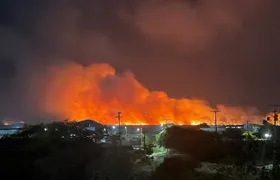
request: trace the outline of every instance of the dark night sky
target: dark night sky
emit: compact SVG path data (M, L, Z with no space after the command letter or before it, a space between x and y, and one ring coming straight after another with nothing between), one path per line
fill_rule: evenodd
M125 0L0 0L0 117L10 116L12 114L20 117L36 114L36 103L44 86L43 81L34 85L33 80L40 77L44 78L44 70L51 65L75 61L86 65L101 62L109 63L119 71L131 70L142 84L152 90L164 90L172 97L195 97L207 100L213 105L218 104L246 106L255 106L264 111L268 110L267 104L280 102L280 60L280 23L280 0Z

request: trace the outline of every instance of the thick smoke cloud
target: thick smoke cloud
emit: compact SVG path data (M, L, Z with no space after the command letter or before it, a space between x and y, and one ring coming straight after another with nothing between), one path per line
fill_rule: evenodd
M1 85L0 96L0 118L12 117L29 120L36 117L47 115L41 107L42 100L47 91L51 77L47 75L50 67L64 66L71 62L75 62L86 66L95 63L107 63L116 68L118 72L129 70L133 72L140 83L151 90L165 91L173 98L192 97L208 100L213 107L219 104L234 106L254 106L264 111L269 110L265 105L279 101L278 92L280 88L278 84L278 59L280 55L278 49L280 40L278 20L280 16L277 8L280 4L277 0L247 0L243 1L227 0L178 0L174 1L164 0L143 1L137 0L124 0L120 1L106 0L85 1L61 0L35 1L5 0L0 2L0 54L1 66L0 81Z

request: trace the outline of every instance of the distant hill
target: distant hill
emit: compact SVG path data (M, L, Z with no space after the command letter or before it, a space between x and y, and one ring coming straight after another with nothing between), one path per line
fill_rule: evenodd
M18 129L25 128L29 125L22 123L16 123L14 124L7 125L3 124L0 124L0 129Z
M196 126L199 128L209 128L211 127L207 124L205 123L203 123Z
M81 128L89 127L102 128L103 126L103 125L93 120L87 119L85 120L84 120L77 122L77 125Z

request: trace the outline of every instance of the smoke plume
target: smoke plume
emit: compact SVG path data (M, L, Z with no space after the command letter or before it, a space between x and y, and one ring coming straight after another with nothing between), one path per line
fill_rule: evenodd
M122 124L162 124L166 122L177 124L196 124L205 122L213 125L213 116L212 109L206 101L195 99L177 99L169 98L165 92L157 91L150 91L137 81L131 72L126 72L117 76L114 68L107 64L95 64L86 67L73 63L65 66L52 68L49 73L50 81L48 87L47 95L43 101L43 108L47 113L55 115L61 119L78 120L89 119L93 119L104 124L117 124L116 115L118 111L122 112ZM241 123L246 121L257 122L261 117L257 116L258 112L255 108L250 108L226 107L219 104L218 109L222 111L219 123L226 124L232 124Z
M123 112L123 120L128 123L160 123L167 118L178 124L183 123L213 122L213 114L211 110L217 108L221 110L219 117L220 123L235 123L247 121L261 122L262 116L269 110L265 105L279 102L278 70L280 54L278 49L280 40L278 20L280 16L278 9L280 1L248 0L239 1L233 0L124 0L117 1L111 0L80 1L76 0L43 0L39 1L3 0L0 5L0 118L31 122L68 118L74 120L89 118L105 123L115 123L115 113L119 111Z

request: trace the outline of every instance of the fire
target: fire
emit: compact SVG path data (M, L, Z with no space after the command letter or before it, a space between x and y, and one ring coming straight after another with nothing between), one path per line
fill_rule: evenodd
M8 126L12 124L9 122L5 122L4 123L3 122L4 126Z
M9 126L15 124L24 124L24 121L20 121L12 118L4 118L2 121L3 125L5 126Z
M169 98L165 92L159 91L150 91L135 79L133 74L129 72L118 75L114 68L107 64L96 64L86 67L73 63L64 66L54 67L49 71L50 75L50 82L42 103L42 107L45 112L56 116L61 119L66 119L78 121L86 119L91 119L104 124L118 124L118 119L116 118L117 112L121 112L121 124L131 125L134 124L150 125L155 124L166 124L166 122L176 124L199 124L204 122L209 124L213 124L214 120L213 110L206 101L195 99L179 99ZM221 111L218 115L218 123L243 123L248 120L251 122L256 121L261 122L262 119L255 108L226 107L222 105L216 107Z
M191 125L198 125L202 123L203 122L197 121L191 121Z

